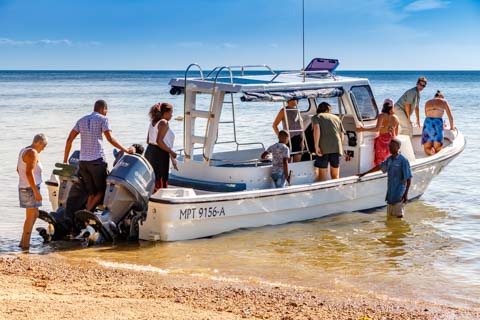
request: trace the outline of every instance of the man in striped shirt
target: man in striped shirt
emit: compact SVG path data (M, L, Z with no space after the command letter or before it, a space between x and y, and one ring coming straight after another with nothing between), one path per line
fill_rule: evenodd
M64 163L67 163L72 145L75 138L80 134L81 140L79 170L79 174L85 184L89 194L87 202L86 209L90 211L94 211L97 205L102 203L106 188L107 168L107 164L103 148L103 134L106 138L114 147L128 153L133 153L134 149L123 147L112 135L107 116L108 106L104 100L95 101L94 112L79 119L67 138L64 154Z

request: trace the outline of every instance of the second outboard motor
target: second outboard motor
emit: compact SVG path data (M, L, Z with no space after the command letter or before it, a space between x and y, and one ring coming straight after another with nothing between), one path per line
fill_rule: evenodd
M118 236L122 236L131 239L137 237L138 233L138 221L146 216L148 202L154 188L155 178L153 169L150 164L143 156L136 155L124 154L116 164L107 178L107 187L104 200L104 209L102 213L95 214L85 210L79 211L74 215L80 220L86 222L87 225L91 225L103 236L104 240L110 241L114 239Z

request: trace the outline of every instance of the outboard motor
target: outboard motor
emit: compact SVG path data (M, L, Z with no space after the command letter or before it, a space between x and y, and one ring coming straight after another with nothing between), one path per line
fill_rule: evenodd
M69 159L68 164L55 163L55 166L60 169L54 169L50 180L46 181L49 193L49 198L53 211L57 211L58 208L65 208L67 205L67 201L72 185L79 180L78 176L76 174L78 168L79 162L79 157L80 153L78 150L73 152ZM58 180L57 180L56 176L58 176Z
M70 156L68 164L58 163L54 165L60 169L54 169L51 178L46 183L49 193L49 198L53 211L49 213L42 210L39 211L39 218L49 223L48 229L40 228L37 229L42 236L46 241L51 240L58 240L66 238L73 232L80 230L76 224L74 217L74 212L84 207L88 197L83 182L77 175L80 152L77 150Z
M100 213L94 213L84 210L79 211L75 213L76 218L87 225L91 225L107 242L119 237L130 239L138 238L138 222L146 216L148 202L154 188L155 180L154 171L150 164L143 156L135 154L133 155L125 154L118 161L107 178L107 187L104 200L104 210Z

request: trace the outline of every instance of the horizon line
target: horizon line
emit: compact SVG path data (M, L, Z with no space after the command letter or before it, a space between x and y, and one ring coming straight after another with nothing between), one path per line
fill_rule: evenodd
M26 71L33 72L31 71L42 72L156 72L160 71L177 72L184 72L186 69L0 69L0 72L19 72ZM467 71L476 72L480 71L480 69L351 69L345 70L336 70L333 72L389 72L387 71L396 72L443 72L447 71L456 72L465 72ZM297 69L279 69L274 71L284 72L301 71ZM206 69L203 71L211 71L211 69ZM259 70L256 72L260 72L263 70Z

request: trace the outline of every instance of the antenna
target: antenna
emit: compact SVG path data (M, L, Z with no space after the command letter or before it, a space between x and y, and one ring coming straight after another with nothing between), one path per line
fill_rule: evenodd
M302 0L302 64L303 78L304 83L305 81L305 15L304 4L305 0Z

